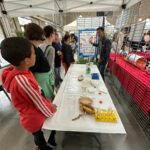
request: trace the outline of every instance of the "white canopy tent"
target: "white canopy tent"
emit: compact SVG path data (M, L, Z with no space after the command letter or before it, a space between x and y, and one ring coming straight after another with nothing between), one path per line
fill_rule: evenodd
M75 20L69 24L64 26L64 31L76 31L77 29L77 20Z
M6 14L11 17L26 16L45 15L57 13L61 12L65 13L72 12L87 12L106 11L114 11L120 9L122 4L127 4L127 8L131 6L140 1L141 0L1 0L0 4L1 6L1 11L0 16L2 16L2 14Z
M74 20L74 21L67 25L66 25L63 27L64 31L77 31L78 29L77 24L77 20ZM108 33L112 31L109 31L113 29L112 28L114 29L114 25L110 24L107 20L106 18L105 22L105 26Z

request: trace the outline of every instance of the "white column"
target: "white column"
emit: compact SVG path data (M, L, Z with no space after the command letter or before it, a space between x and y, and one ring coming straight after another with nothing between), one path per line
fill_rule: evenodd
M11 26L10 25L8 17L5 15L3 15L1 20L2 24L3 27L6 35L6 37L8 37L12 36Z

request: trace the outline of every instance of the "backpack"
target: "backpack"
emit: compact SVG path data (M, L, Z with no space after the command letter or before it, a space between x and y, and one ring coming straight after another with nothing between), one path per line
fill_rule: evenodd
M49 46L50 46L52 45L47 45L44 51L44 55L47 59L47 57L49 53L50 52L47 53Z

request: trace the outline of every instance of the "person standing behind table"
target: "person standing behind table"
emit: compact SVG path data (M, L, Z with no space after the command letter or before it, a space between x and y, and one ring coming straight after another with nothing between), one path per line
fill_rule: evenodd
M112 40L111 52L114 53L117 51L117 39L116 41L117 35L115 33Z
M66 74L70 66L70 64L74 62L74 58L73 51L70 45L71 40L71 36L68 34L66 34L63 38L62 42L62 46L63 60L63 65L65 69L65 74Z
M97 34L99 38L99 42L96 44L91 42L93 41L90 41L90 43L97 47L97 57L98 67L100 72L103 79L104 81L104 72L108 62L111 48L111 44L110 40L105 37L104 29L103 27L99 27L98 29L97 27Z
M48 62L43 52L39 46L43 41L43 31L41 27L34 23L28 23L25 28L25 32L24 34L27 39L33 44L35 51L36 57L36 61L34 66L30 68L30 69L34 75L39 84L43 91L45 97L51 100L54 98L54 94L52 86L54 85L54 81L52 73Z
M118 31L117 40L118 40L117 49L118 53L121 49L122 51L122 49L124 45L123 45L125 34L124 35L124 30L123 27L119 33Z
M52 132L48 140L47 144L42 131L42 127L44 122L48 117L52 117L53 115L56 111L56 105L53 104L41 95L41 90L38 85L38 84L29 68L33 66L34 66L36 59L35 51L33 46L27 39L20 37L11 37L3 40L1 44L1 53L3 58L9 62L12 66L9 67L3 70L2 77L2 84L6 91L10 93L12 102L15 108L19 113L21 126L33 135L35 144L37 146L37 150L50 150L54 149L49 146L53 145L54 139Z
M57 32L55 34L55 42L52 43L52 45L55 49L55 59L54 63L55 69L54 67L55 77L55 85L57 89L58 89L62 80L60 74L61 62L62 50L61 52L62 47L59 41L59 36Z
M150 31L148 31L144 36L145 45L144 48L145 48L144 51L145 53L149 53L150 51Z

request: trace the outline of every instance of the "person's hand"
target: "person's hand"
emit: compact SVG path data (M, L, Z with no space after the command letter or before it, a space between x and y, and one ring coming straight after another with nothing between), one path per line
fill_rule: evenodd
M90 44L94 44L92 38L90 38L89 41Z
M60 58L63 59L63 55L60 55Z
M52 103L53 112L56 112L57 110L57 105L53 104Z
M57 51L57 53L60 57L62 54L62 52L61 51Z

